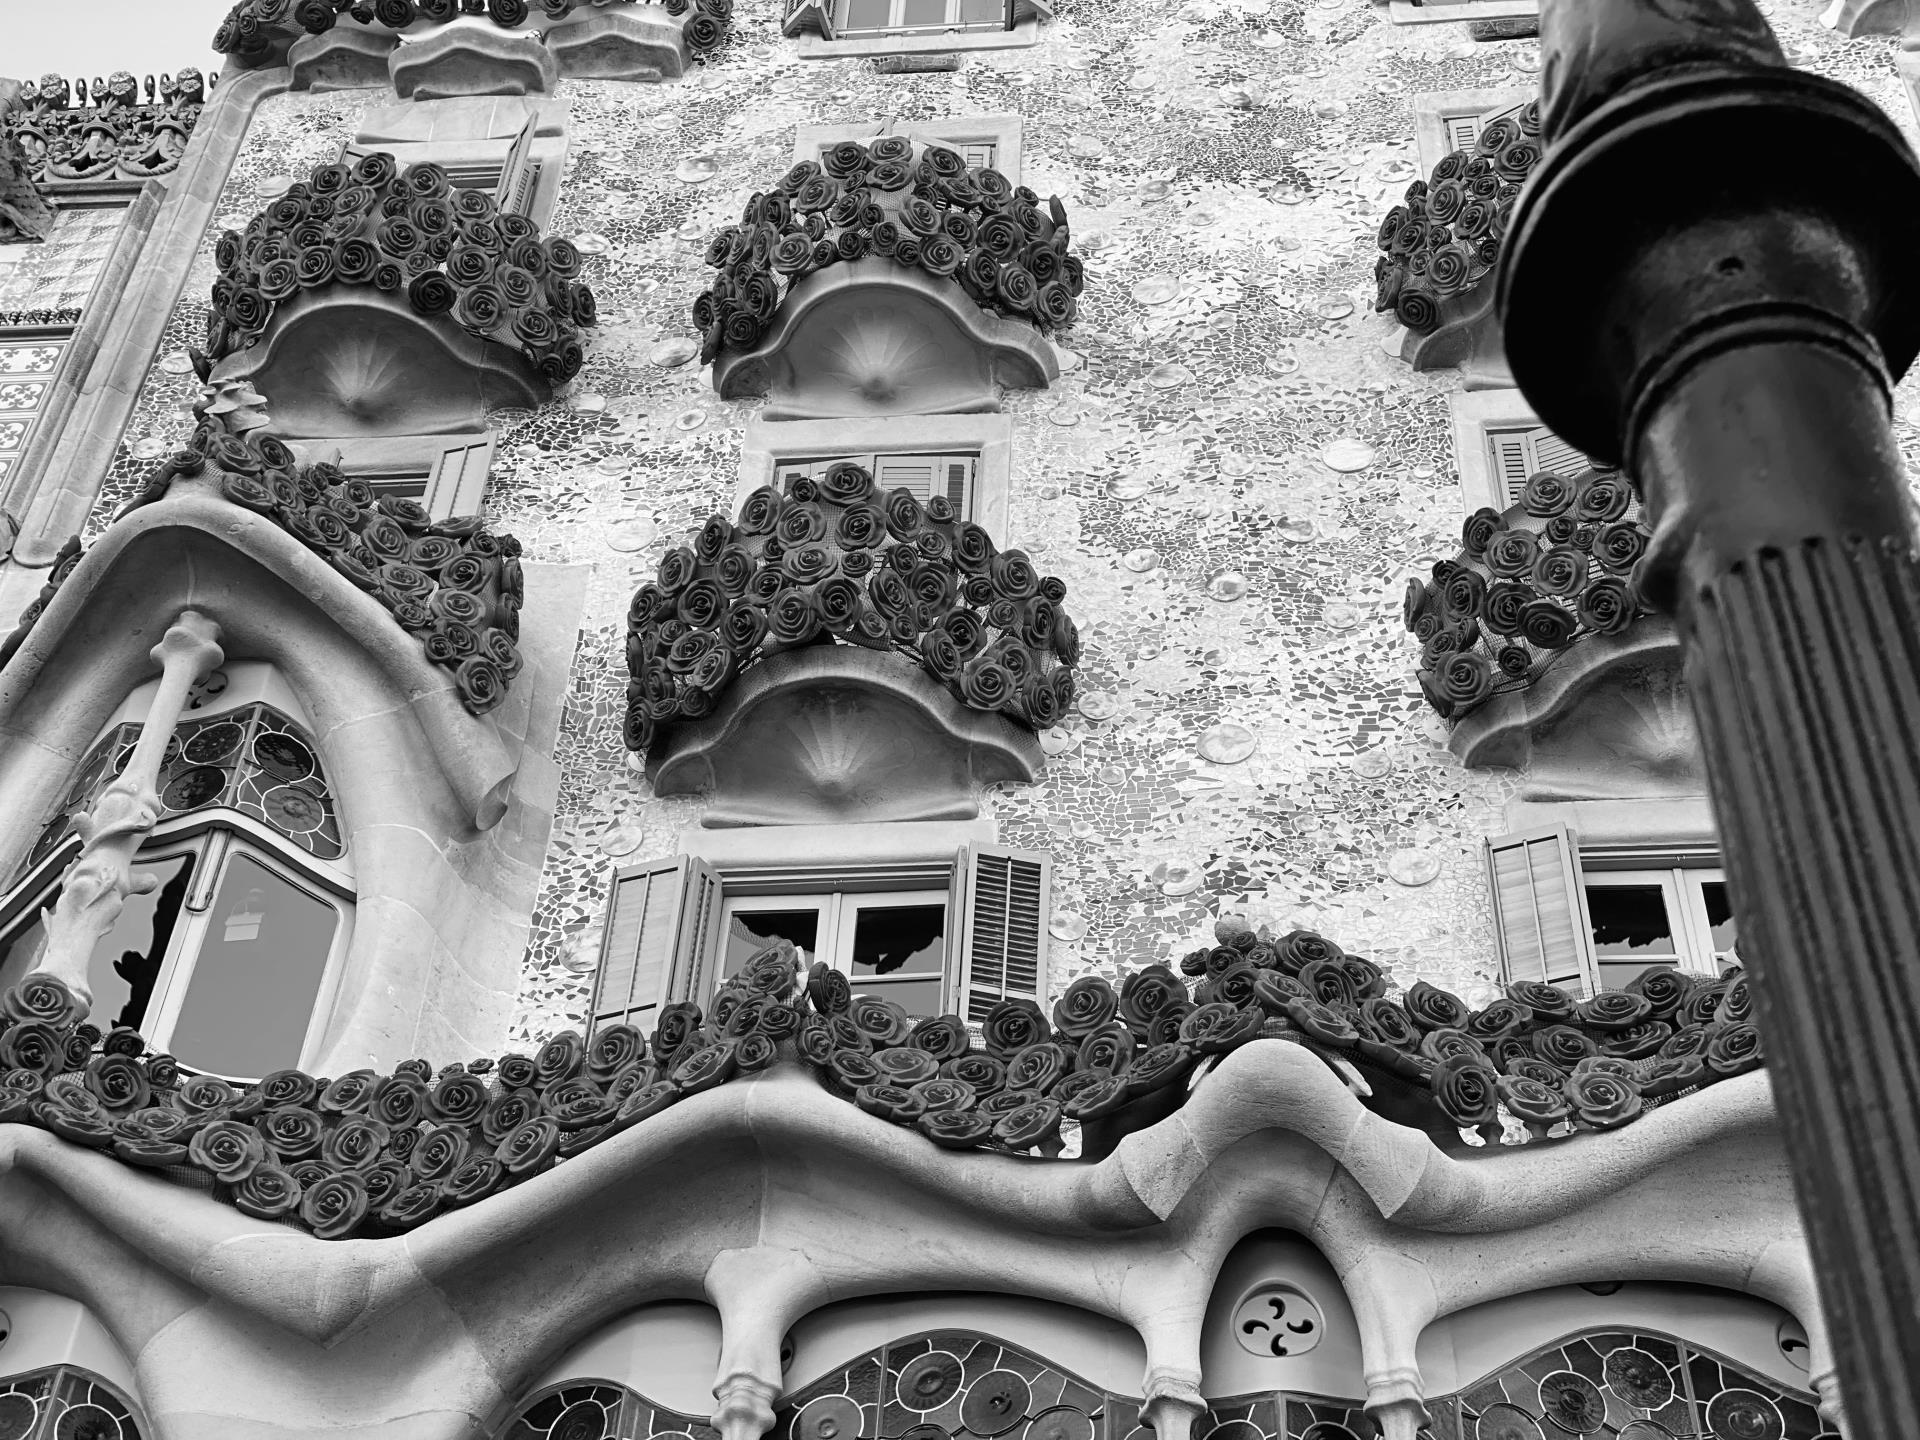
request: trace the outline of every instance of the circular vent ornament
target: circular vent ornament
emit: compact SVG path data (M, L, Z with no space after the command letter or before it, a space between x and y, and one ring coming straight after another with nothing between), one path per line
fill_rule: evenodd
M1092 1420L1084 1413L1071 1407L1062 1406L1043 1411L1030 1422L1025 1432L1024 1440L1094 1440L1095 1428ZM1216 1436L1233 1427L1224 1425L1211 1433ZM1225 1440L1242 1440L1237 1435ZM1257 1431L1254 1440L1262 1440Z
M1608 1387L1635 1409L1660 1410L1673 1399L1675 1393L1672 1378L1666 1369L1653 1355L1636 1347L1627 1346L1610 1352L1604 1363L1604 1376Z
M988 1373L973 1383L961 1405L962 1426L977 1436L989 1437L1001 1435L1011 1429L1026 1415L1031 1403L1031 1390L1026 1380L1012 1370L1000 1369ZM830 1436L818 1440L831 1440Z
M1741 1388L1730 1388L1713 1397L1706 1408L1708 1429L1715 1440L1783 1440L1786 1426L1780 1412L1768 1398L1754 1391Z
M1546 1440L1537 1420L1519 1407L1497 1402L1480 1415L1477 1430L1478 1440Z
M1604 1397L1592 1381L1573 1371L1560 1371L1547 1375L1540 1383L1539 1391L1541 1408L1546 1418L1559 1429L1569 1434L1586 1435L1599 1432L1605 1426L1606 1408Z
M1233 1313L1232 1329L1243 1349L1262 1357L1287 1358L1304 1354L1319 1345L1326 1324L1320 1306L1297 1286L1285 1283L1272 1283L1258 1287L1243 1298Z
M32 1433L37 1422L38 1410L37 1403L30 1397L18 1392L0 1396L0 1440L23 1440Z

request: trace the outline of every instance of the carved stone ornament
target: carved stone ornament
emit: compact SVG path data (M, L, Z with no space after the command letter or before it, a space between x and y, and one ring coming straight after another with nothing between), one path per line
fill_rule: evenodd
M646 769L657 795L709 793L705 826L964 819L978 815L980 787L1007 781L1031 782L1041 770L1042 754L1034 732L1002 717L969 709L902 657L856 647L817 646L772 657L747 672L708 719L680 725L655 750Z
M286 58L293 90L321 91L385 87L390 81L389 62L399 44L398 37L384 31L354 27L338 27L319 35L302 35L289 46Z
M723 352L714 367L714 388L727 400L766 395L768 419L981 412L1000 409L999 388L1046 388L1060 373L1054 349L1028 324L984 313L957 285L881 258L844 263L805 278L794 286L767 333L751 350Z
M31 169L14 138L0 131L0 244L44 239L51 230L54 216L53 210L41 197L32 178Z
M120 71L82 91L75 106L72 86L56 73L23 84L16 104L0 116L0 154L15 145L30 179L53 190L98 182L137 182L172 173L178 166L207 99L205 79L196 67L184 67L175 75L145 78L146 102L141 101L141 82L130 72ZM0 189L0 211L8 201Z
M395 93L404 98L427 100L465 96L549 94L559 76L558 63L537 36L464 25L448 26L401 43L389 53L388 71Z
M693 54L686 33L694 12L674 16L660 6L652 4L577 10L566 22L549 29L544 40L564 76L572 78L646 81L676 78L685 73Z
M261 341L222 360L212 373L215 380L245 380L272 398L277 430L288 438L381 435L407 430L418 433L451 433L479 428L488 409L499 406L538 407L551 395L549 387L520 357L503 346L416 314L403 294L386 294L368 286L302 292L280 306Z
M1848 38L1876 34L1895 34L1903 36L1903 49L1920 49L1920 5L1911 0L1834 0L1820 18L1822 23Z

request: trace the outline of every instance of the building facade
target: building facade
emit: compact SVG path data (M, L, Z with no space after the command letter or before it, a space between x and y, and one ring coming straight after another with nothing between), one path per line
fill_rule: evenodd
M20 619L0 649L0 1436L783 1440L1416 1440L1813 1440L1846 1431L1761 1049L1674 634L1635 584L1650 537L1632 486L1544 428L1507 370L1493 302L1509 216L1544 148L1532 0L488 0L240 0L215 36L221 72L0 82L0 613ZM1847 81L1915 132L1907 9L1779 0L1764 7L1792 62ZM1920 462L1920 391L1900 386L1898 438Z

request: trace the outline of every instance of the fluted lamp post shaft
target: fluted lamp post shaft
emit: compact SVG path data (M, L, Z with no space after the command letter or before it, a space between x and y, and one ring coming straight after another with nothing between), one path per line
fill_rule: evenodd
M1845 86L1791 70L1752 0L1542 0L1543 107L1549 151L1517 210L1499 293L1509 362L1544 423L1587 453L1628 466L1657 532L1647 571L1653 602L1676 615L1740 932L1838 1365L1839 1396L1853 1440L1920 1438L1920 571L1906 475L1890 429L1890 387L1920 349L1920 166L1888 117ZM1832 1377L1815 1377L1832 1409Z

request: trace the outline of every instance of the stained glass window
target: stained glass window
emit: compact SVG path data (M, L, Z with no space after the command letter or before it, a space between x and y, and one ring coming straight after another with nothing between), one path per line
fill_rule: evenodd
M0 1440L141 1440L143 1432L128 1401L102 1379L76 1367L54 1367L0 1380Z

